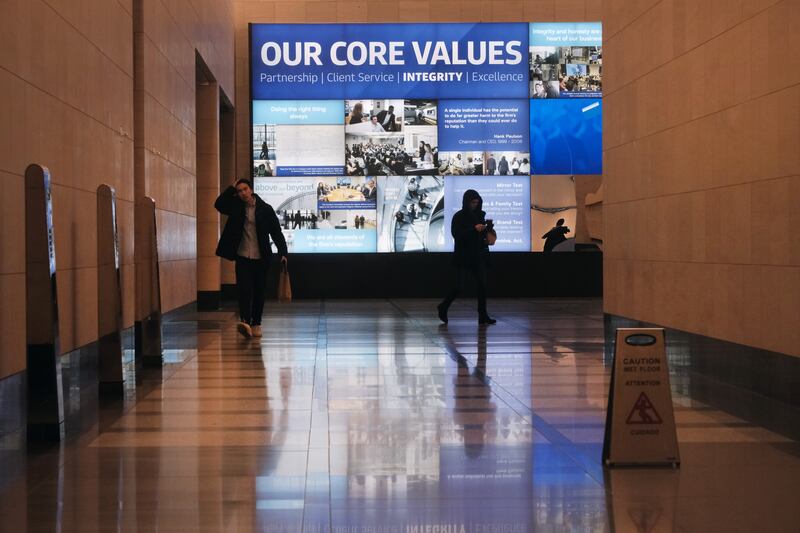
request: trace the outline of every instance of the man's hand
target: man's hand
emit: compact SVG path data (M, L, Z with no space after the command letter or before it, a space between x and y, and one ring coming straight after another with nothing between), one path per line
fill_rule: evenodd
M484 224L476 224L474 227L477 232L481 233L485 230L487 226Z

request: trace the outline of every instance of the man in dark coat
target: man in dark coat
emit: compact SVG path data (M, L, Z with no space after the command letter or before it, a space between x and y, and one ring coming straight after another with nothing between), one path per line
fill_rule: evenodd
M498 166L498 171L500 175L508 175L509 171L509 164L505 156L502 156Z
M571 232L568 227L564 226L565 220L562 218L557 220L556 226L551 229L541 237L545 240L544 248L543 252L552 252L557 245L566 240L566 233Z
M488 157L486 167L487 175L494 175L497 165L496 161L493 155L494 154L489 154L489 159Z
M454 241L454 254L453 263L457 270L454 286L450 293L437 307L439 317L446 325L448 321L447 314L449 307L459 294L468 275L474 277L477 287L479 324L496 324L495 320L488 315L486 305L486 295L487 269L489 249L486 240L487 233L491 228L485 218L486 213L482 209L482 199L477 191L471 189L464 192L462 203L462 208L453 217L451 224L451 231Z
M383 129L388 132L392 132L397 130L396 125L396 117L394 113L394 106L390 105L387 110L383 110L378 113L377 116L378 123L382 125Z
M252 183L249 179L239 179L233 186L229 186L215 201L215 208L228 217L217 247L216 255L235 262L240 318L237 328L244 337L261 336L261 323L266 287L267 272L272 253L270 236L275 243L283 265L287 263L287 245L274 209L253 192Z

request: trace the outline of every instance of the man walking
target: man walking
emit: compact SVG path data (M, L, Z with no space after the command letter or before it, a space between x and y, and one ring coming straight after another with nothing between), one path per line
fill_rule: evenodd
M281 231L280 224L273 208L253 192L252 183L249 179L239 179L233 186L229 186L216 200L215 207L218 211L228 217L216 251L216 255L235 262L240 321L237 325L238 332L247 337L261 337L261 322L266 289L267 272L272 252L270 242L270 236L276 245L283 265L287 264L288 255L286 241Z

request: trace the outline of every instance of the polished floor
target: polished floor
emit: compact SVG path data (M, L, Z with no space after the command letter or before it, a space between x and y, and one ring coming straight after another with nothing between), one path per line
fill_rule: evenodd
M679 470L647 469L603 471L600 461L610 368L604 350L603 316L600 300L516 299L490 302L499 324L479 329L472 301L457 301L448 326L439 325L432 300L308 301L268 306L262 339L243 340L236 333L233 312L183 313L164 324L167 365L162 372L129 379L125 401L91 406L91 394L75 394L70 410L77 418L66 444L15 455L14 440L3 441L4 471L0 472L0 531L222 531L402 533L577 531L800 532L800 444L787 432L769 431L753 417L714 407L715 385L703 380L703 403L692 397L692 367L678 364L672 378L682 465ZM778 405L790 430L800 427L794 411ZM737 392L719 385L729 407Z

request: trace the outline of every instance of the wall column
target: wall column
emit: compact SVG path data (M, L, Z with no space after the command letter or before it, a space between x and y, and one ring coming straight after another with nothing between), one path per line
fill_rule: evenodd
M196 96L196 108L197 198L197 310L209 310L218 309L220 304L221 264L215 252L219 236L219 216L214 207L214 202L220 191L220 94L217 82L200 80L197 85Z

